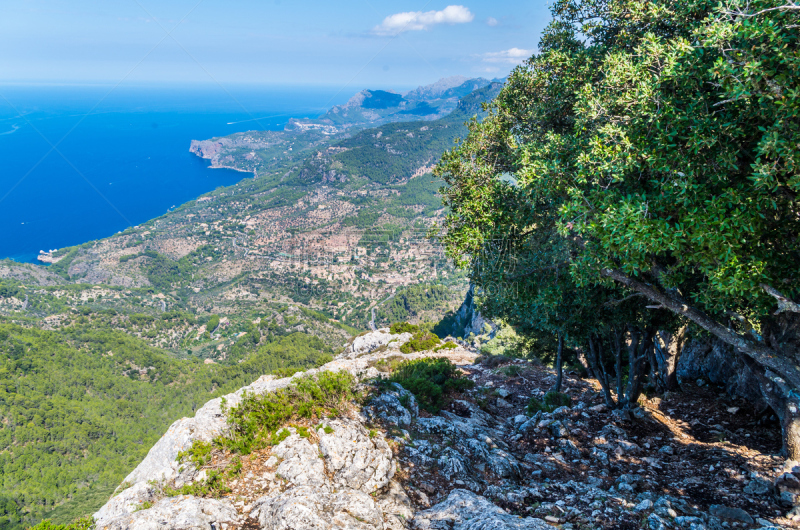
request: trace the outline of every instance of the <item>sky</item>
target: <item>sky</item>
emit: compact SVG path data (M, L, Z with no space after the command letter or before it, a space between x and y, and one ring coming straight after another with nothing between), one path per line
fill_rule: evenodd
M545 0L512 1L464 0L462 4L436 0L359 0L344 2L325 0L4 0L0 20L0 84L54 83L103 84L214 83L218 84L321 85L392 89L410 88L453 75L493 78L502 76L535 51L541 34L551 17Z

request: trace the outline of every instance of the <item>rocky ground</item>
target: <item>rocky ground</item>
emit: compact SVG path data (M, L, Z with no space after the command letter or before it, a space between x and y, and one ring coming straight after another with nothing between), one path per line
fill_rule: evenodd
M394 358L447 357L475 382L475 388L453 396L445 409L434 415L420 409L413 395L398 385L377 392L362 406L315 424L287 424L286 438L279 444L242 458L240 474L228 484L231 492L220 497L163 496L163 486L177 487L202 480L214 469L229 467L232 457L220 451L200 470L176 463L176 456L196 439L208 441L226 428L219 399L208 403L192 418L177 421L130 476L119 493L95 515L100 529L146 528L385 529L636 529L799 528L788 512L800 471L776 455L781 446L777 427L750 411L746 403L733 402L704 386L684 393L643 400L635 411L608 411L594 382L567 373L563 390L571 399L570 405L530 415L525 411L530 397L541 397L553 387L554 375L549 368L522 361L493 359L475 364L477 354L467 346L442 351L401 354L398 349L409 335L392 335L383 330L355 339L340 357L319 370L347 370L366 381L379 375L379 368ZM290 381L264 377L246 389L259 394L285 387ZM230 406L240 401L244 389L225 398Z

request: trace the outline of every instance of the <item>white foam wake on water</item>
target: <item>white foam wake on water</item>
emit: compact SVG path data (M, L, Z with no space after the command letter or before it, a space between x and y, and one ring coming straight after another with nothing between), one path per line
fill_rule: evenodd
M13 124L11 129L12 130L1 133L0 132L0 136L4 135L8 135L12 134L18 130L19 128L20 130L20 126L16 124Z

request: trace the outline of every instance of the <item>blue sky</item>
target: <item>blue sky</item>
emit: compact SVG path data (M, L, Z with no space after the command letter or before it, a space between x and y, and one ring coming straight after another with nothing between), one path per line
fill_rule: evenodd
M5 0L0 21L0 82L137 83L206 83L311 84L385 88L409 88L452 75L503 77L520 59L536 49L541 32L551 18L545 0L509 1L465 0L459 3L434 0L406 1L365 0L349 2L297 0Z

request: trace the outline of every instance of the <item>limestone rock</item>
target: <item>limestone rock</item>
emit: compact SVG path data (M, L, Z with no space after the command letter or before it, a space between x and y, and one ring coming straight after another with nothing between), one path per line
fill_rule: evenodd
M379 499L378 504L384 514L399 516L406 520L412 519L414 515L411 500L401 486L397 481L392 480L389 484L387 492Z
M97 530L162 530L166 528L173 530L207 530L211 528L221 528L221 524L233 524L237 522L237 512L230 502L214 499L199 498L190 496L179 496L160 500L151 507L147 509L105 520L97 524Z
M371 401L369 406L365 407L364 411L368 418L373 421L380 419L385 421L393 425L407 427L417 420L419 413L419 409L415 397L401 386L395 383L392 386L395 390L385 391Z
M319 443L319 452L323 455L328 471L332 473L336 484L370 493L387 485L394 474L395 467L391 449L381 435L371 437L361 424L350 420L334 420L328 424L334 430L330 433L321 432Z
M746 512L739 508L730 507L722 505L710 505L709 512L713 515L725 519L740 521L751 525L754 521L752 517Z
M262 529L267 530L384 530L383 514L370 496L362 492L346 488L334 494L323 492L311 486L300 486L292 488L273 498L265 497L255 502L252 514L256 516Z
M326 490L329 489L329 482L325 472L323 461L319 458L319 451L306 439L301 437L297 434L292 434L273 449L272 454L282 459L275 473L292 484L300 486L311 486Z
M393 334L389 333L387 328L367 333L355 338L342 355L342 357L352 359L364 354L369 353L383 346L386 346L393 342L397 348L411 339L412 333Z
M551 530L553 528L540 519L530 518L521 518L507 513L483 497L463 489L455 489L448 495L447 499L427 510L418 513L413 521L414 528L421 530Z
M139 506L145 502L152 502L154 498L152 487L145 482L141 482L121 491L111 498L94 516L95 520L102 522L130 514Z
M449 480L468 475L470 468L469 460L462 454L449 446L442 452L437 461L442 474Z

